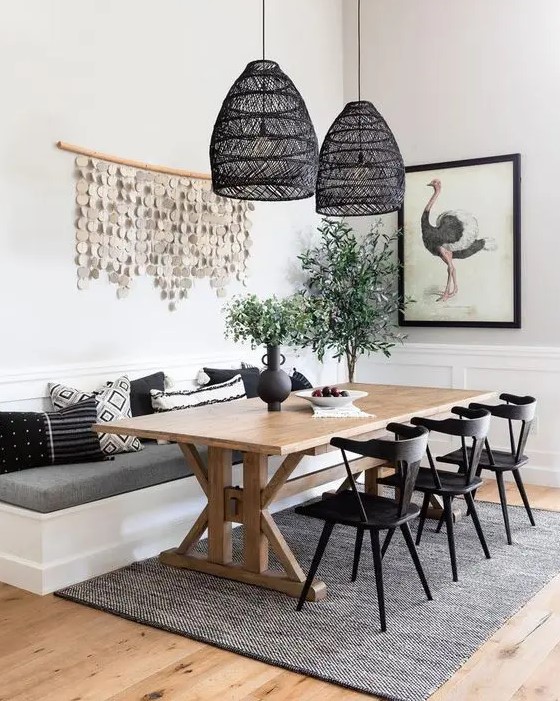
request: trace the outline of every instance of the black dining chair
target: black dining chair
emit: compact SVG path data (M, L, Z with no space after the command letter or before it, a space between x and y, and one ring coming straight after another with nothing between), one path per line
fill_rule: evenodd
M508 472L512 473L530 521L531 525L535 527L535 522L519 469L528 462L528 458L524 453L531 425L534 419L536 410L536 399L530 396L519 396L505 393L500 395L499 399L506 403L495 405L488 405L476 403L471 403L469 407L475 409L483 409L489 412L494 417L507 420L508 426L510 450L496 450L491 448L487 437L476 473L479 477L483 469L491 471L495 474L499 494L508 544L512 545L512 541L504 479L504 473ZM437 458L439 462L463 466L465 462L463 448ZM520 423L518 432L513 423ZM469 458L469 449L466 454Z
M400 528L428 600L433 599L416 550L408 522L418 516L419 508L410 502L420 462L426 451L428 431L421 427L413 427L391 422L386 429L395 434L397 440L374 439L366 441L359 441L336 437L331 440L331 445L340 449L351 489L345 490L318 501L297 507L294 511L301 515L319 519L325 522L311 566L297 605L298 612L302 608L330 537L336 524L357 528L360 549L364 532L369 531L370 535L378 600L381 630L386 631L386 619L380 538L380 531ZM398 467L401 478L399 485L400 493L397 500L359 492L347 458L347 451L368 457L385 460ZM353 580L358 569L355 556ZM355 552L359 554L358 543Z
M458 581L457 565L453 519L452 502L455 497L464 496L485 556L489 559L490 555L474 503L472 494L483 482L477 475L479 460L490 423L490 414L488 410L453 407L450 412L462 418L451 418L439 420L415 416L410 422L414 425L426 428L430 431L461 438L464 451L466 468L457 473L443 470L437 470L429 446L427 448L428 468L420 468L414 489L424 494L416 540L416 545L420 544L431 496L442 497L444 508L443 516L446 526L453 580ZM399 488L400 477L396 474L379 479L379 483ZM384 552L390 541L393 532L389 530L383 548ZM469 438L472 443L468 454L466 442Z

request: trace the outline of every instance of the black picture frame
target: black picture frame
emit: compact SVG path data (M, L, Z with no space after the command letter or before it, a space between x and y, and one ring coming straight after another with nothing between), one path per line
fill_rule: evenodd
M504 155L410 166L405 169L407 174L425 171L433 171L475 166L482 166L508 162L512 164L512 181L511 185L512 201L512 278L511 282L512 306L513 311L512 318L499 321L486 321L482 320L472 321L444 319L440 320L430 319L413 319L407 318L407 310L399 311L398 326L407 327L503 328L517 329L521 328L521 157L519 153ZM398 213L398 226L402 234L399 238L398 246L399 274L398 286L400 298L404 300L405 292L406 232L404 231L405 223L406 193L403 205Z

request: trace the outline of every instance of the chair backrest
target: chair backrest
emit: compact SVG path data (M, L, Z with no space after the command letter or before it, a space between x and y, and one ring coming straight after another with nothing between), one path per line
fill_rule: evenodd
M407 513L410 503L421 461L427 449L428 431L421 427L413 427L402 424L390 423L386 429L395 434L396 440L376 439L361 441L336 437L331 440L331 445L340 449L346 469L349 482L356 499L363 521L367 520L366 512L345 452L349 451L367 457L385 460L393 465L396 469L401 481L399 488L398 515L401 516Z
M491 415L486 409L458 407L453 407L450 412L460 417L459 419L451 418L439 420L420 417L414 417L411 421L412 425L425 427L430 431L441 433L446 435L460 437L463 454L465 484L469 485L475 478L478 466L489 428ZM427 456L434 481L437 487L441 489L441 482L429 446L427 450ZM466 439L471 439L471 451L467 450Z
M504 419L508 421L510 452L515 461L519 461L524 452L532 423L535 417L537 401L533 396L519 396L505 393L500 395L499 399L506 403L495 405L487 405L475 403L469 404L471 408L480 408L489 411L492 416ZM488 457L490 464L494 464L494 458L487 438L485 444ZM514 427L514 422L520 422L520 427L517 436Z

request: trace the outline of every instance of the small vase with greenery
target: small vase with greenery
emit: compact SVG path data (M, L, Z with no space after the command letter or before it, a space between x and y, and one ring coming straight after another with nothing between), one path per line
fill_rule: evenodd
M300 346L308 327L306 304L302 294L280 299L275 296L262 300L253 294L241 297L234 297L224 308L226 316L226 336L236 341L249 342L253 349L259 346L266 346L267 352L261 361L267 366L260 376L257 391L260 398L267 403L269 411L280 411L282 402L287 398L291 390L291 379L280 367L286 361L280 351L280 345Z
M318 245L300 255L301 266L307 278L303 292L307 307L307 341L321 361L329 350L337 360L345 358L349 382L354 382L357 360L360 355L381 352L389 358L391 349L406 337L399 333L396 324L396 313L412 300L400 300L397 281L399 265L395 256L395 246L399 233L388 235L383 233L381 221L374 224L367 235L358 235L346 222L325 219L319 228L321 239Z

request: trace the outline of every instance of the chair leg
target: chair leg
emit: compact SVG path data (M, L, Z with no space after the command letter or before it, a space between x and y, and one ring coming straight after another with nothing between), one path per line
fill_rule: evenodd
M453 515L452 511L451 496L444 496L444 515L446 523L447 536L451 562L453 581L458 581L456 554L454 536Z
M480 465L476 472L476 477L480 478L482 471L482 467L481 469ZM467 509L466 516L470 516L471 515L470 508L469 506ZM473 500L475 499L477 490L473 490L472 494L473 498Z
M381 629L382 633L386 631L386 618L384 594L382 568L382 560L380 546L379 531L370 528L370 534L374 566L377 592L380 618Z
M432 601L432 595L426 578L417 552L408 523L401 524L401 530L403 534L411 556L428 600Z
M513 470L513 475L515 480L526 510L532 527L536 525L523 483L520 472L517 468L516 470Z
M390 528L392 529L388 529L386 536L384 540L383 545L381 551L381 557L383 558L392 540L395 530L394 528Z
M469 506L473 522L485 555L487 559L491 558L490 554L482 529L478 515L475 505L474 499L471 493L465 494L465 498Z
M352 583L356 581L358 572L359 565L364 533L364 527L358 527L356 533L356 534L353 565L351 579Z
M314 555L308 575L297 604L296 610L300 611L303 606L317 570L334 526L334 522L325 522L319 541L317 548Z
M507 499L505 489L504 481L502 472L496 472L496 478L500 499L504 523L507 537L507 541L510 546L512 544L512 540L507 503Z
M442 511L435 533L440 533L442 527L445 520L445 510Z
M416 546L420 545L421 538L426 518L429 505L430 498L429 493L424 493L423 501L419 519L418 527L416 537Z

